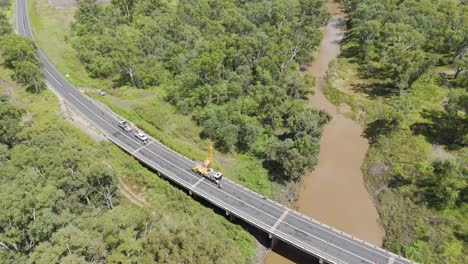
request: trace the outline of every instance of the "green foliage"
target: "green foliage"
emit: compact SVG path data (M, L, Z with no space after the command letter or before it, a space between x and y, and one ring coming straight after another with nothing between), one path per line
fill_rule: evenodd
M5 144L12 145L17 134L21 128L21 120L23 113L24 115L24 110L18 108L11 104L7 102L0 102L0 143Z
M9 22L8 21L8 20L4 13L0 13L0 37L11 33L13 31ZM0 6L2 6L2 2L0 0Z
M56 116L59 108L52 94L46 91L33 96L18 90L20 95L11 100L28 110L28 115L23 118L25 111L6 103L9 99L0 94L0 121L1 125L0 162L0 263L106 263L110 262L133 263L165 262L174 263L249 263L255 252L253 238L239 226L232 224L196 202L149 171L116 147L106 143L96 144ZM120 196L117 186L117 178L124 178L144 185L148 190L145 197L151 204L148 208L136 208ZM146 77L155 78L148 73L159 69L159 63L154 63L154 67L148 70ZM28 78L15 71L12 76L16 78ZM145 83L145 78L138 77L141 82ZM16 66L26 66L15 61ZM9 77L1 76L5 81ZM22 118L29 121L23 123ZM2 144L4 139L8 144Z
M458 212L462 212L467 204L467 198L465 194L467 190L467 170L465 164L468 156L462 156L456 159L431 161L432 147L420 136L413 136L410 130L399 128L379 137L369 150L364 166L366 181L369 190L377 197L379 213L387 234L384 243L385 247L395 252L399 252L416 261L426 263L439 263L445 258L449 258L458 263L464 263L464 257L466 253L463 249L463 242L460 238L466 236L467 229L462 230L458 227L466 225L466 221L463 217L459 218L452 217ZM451 209L447 216L443 213Z
M467 32L468 25L467 6L456 1L389 1L383 2L371 0L362 1L348 0L342 0L351 15L351 37L359 46L354 55L359 58L363 68L367 70L371 75L377 75L381 79L388 79L394 87L401 91L410 88L415 81L426 72L429 67L436 64L439 58L436 53L445 54L453 59L451 60L458 74L466 68L464 64L465 54L468 49Z
M384 246L392 251L397 252L420 263L467 263L467 230L466 211L468 203L467 170L468 159L466 141L468 129L465 85L468 17L466 4L461 1L368 1L342 0L349 12L351 29L349 41L345 45L344 53L350 62L355 61L360 79L354 83L369 98L361 98L331 87L324 90L326 95L337 104L346 103L352 108L354 116L360 111L365 111L363 118L366 124L365 133L371 144L363 167L367 188L374 198L386 233ZM454 74L441 80L437 71L454 67Z
M26 90L38 93L46 86L43 80L44 76L37 64L33 62L29 61L16 61L13 63L15 72L13 77L17 82L26 85Z
M14 79L18 82L25 85L28 91L37 93L46 86L43 80L43 74L40 70L40 64L36 57L36 48L33 42L26 38L15 34L9 34L1 37L0 40L0 48L4 65L14 70Z
M21 119L24 112L2 99L0 105L2 120L8 120L0 126L15 138L9 145L0 144L0 235L0 263L81 263L136 262L141 263L154 262L156 257L159 262L190 263L247 263L254 254L253 240L241 227L232 224L196 202L149 171L116 147L107 143L99 144L93 142L76 129L65 123L56 116L57 105L52 94L46 91L38 95L23 94L15 98L30 111L34 121L22 126ZM152 204L147 208L136 208L120 197L117 185L118 177L138 182L148 188L148 200Z
M457 203L461 202L461 191L467 188L468 175L463 175L460 167L455 160L448 160L446 161L435 161L432 166L433 166L434 170L432 175L427 176L428 178L424 180L424 188L427 188L429 199L433 199L432 203L436 205L440 208L453 208Z
M328 119L323 113L309 109L301 100L309 90L307 86L314 82L308 77L304 78L299 72L300 65L310 63L312 51L318 44L321 37L320 28L328 18L323 0L303 1L266 0L251 2L231 0L217 1L179 1L176 6L164 2L138 1L114 1L108 6L102 6L91 0L82 1L75 16L76 21L73 25L73 45L93 77L112 78L115 86L129 85L133 87L147 89L153 86L164 86L167 90L167 101L176 106L181 113L192 114L197 123L203 128L201 136L215 141L217 149L227 153L235 151L246 153L260 159L269 159L268 148L272 152L277 146L259 146L261 138L274 138L278 141L291 140L295 146L289 155L274 160L275 170L283 168L280 172L286 179L297 179L304 169L315 164L317 144L321 128ZM150 118L144 118L156 127L164 126ZM138 111L145 108L144 104L138 104ZM298 160L291 160L297 156L305 157ZM306 127L300 122L310 122Z
M4 36L3 36L0 42L0 46L2 53L3 63L8 67L13 68L15 67L14 63L18 61L18 62L27 61L35 61L36 49L33 42L21 36L14 34L9 34Z

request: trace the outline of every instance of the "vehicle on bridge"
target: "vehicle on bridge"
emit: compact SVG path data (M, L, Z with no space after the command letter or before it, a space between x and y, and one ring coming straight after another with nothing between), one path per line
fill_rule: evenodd
M134 135L139 139L145 144L147 143L148 138L146 134L140 131L135 131Z
M192 170L200 175L201 175L216 183L220 189L223 176L221 172L217 171L216 172L213 168L214 161L213 163L213 146L210 144L208 148L208 157L202 162L204 163L198 162L196 163Z
M132 126L126 121L123 120L119 122L118 125L118 126L126 132L129 132L133 130Z

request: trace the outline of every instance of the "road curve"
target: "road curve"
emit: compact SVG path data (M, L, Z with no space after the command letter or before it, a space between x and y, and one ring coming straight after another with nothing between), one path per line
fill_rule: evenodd
M222 190L208 180L192 172L193 161L168 148L156 140L151 138L148 144L144 145L131 134L123 132L116 126L120 119L115 113L103 108L86 95L74 87L59 73L39 49L38 57L41 62L44 74L49 87L105 135L110 140L128 153L160 174L196 195L203 198L232 215L270 234L274 237L290 244L329 263L354 263L405 264L414 262L358 239L301 214L235 183L225 178ZM27 0L16 0L16 27L17 33L28 38L33 39L27 11Z

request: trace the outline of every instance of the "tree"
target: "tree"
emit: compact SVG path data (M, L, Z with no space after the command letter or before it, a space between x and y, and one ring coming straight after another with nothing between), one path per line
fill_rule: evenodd
M215 107L216 108L209 108L201 113L202 117L199 117L199 121L203 129L202 134L215 140L217 147L226 152L230 150L232 146L236 145L237 143L239 132L239 127L233 123L227 111L219 111L219 109Z
M466 54L468 51L468 46L463 49L463 51L459 54L458 54L454 61L454 66L455 70L454 79L457 79L460 73L468 70L468 56L466 56Z
M353 28L352 32L356 37L361 48L362 54L362 58L365 62L376 59L379 47L379 44L381 44L381 36L382 26L380 22L376 20L369 20L371 21L366 21Z
M19 61L23 62L24 61L32 61L30 62L36 61L35 54L36 56L36 48L31 40L15 34L9 34L2 37L0 41L0 49L2 53L3 63L4 61L5 65L11 68L14 68L14 62Z
M10 34L1 38L0 43L0 48L5 65L13 69L14 71L13 77L20 83L25 85L28 91L39 93L41 89L45 87L45 84L43 80L44 77L39 67L40 63L36 56L36 48L33 42L26 38L14 34Z
M19 108L18 108L7 102L0 102L0 143L7 144L5 145L13 146L17 134L21 129L21 118L25 111Z
M449 160L443 161L437 161L433 163L434 168L434 172L433 177L431 180L432 183L431 192L434 195L439 206L443 208L453 208L456 204L460 196L462 190L467 187L467 183L468 179L466 175L463 175L455 160Z
M13 63L15 70L14 75L14 79L20 83L26 85L26 90L38 93L46 86L43 80L44 76L37 64L33 62L29 61L15 61Z
M117 28L116 38L115 40L117 44L115 49L110 53L114 60L114 64L118 66L120 71L121 81L124 84L128 82L128 80L133 87L141 87L139 81L136 77L135 69L139 59L138 55L139 51L138 46L138 41L140 38L140 33L135 29L129 26L122 26Z
M80 36L86 35L92 33L102 33L102 23L100 17L103 12L103 7L95 0L83 0L79 2L78 9L75 14L75 18L76 22L72 24L72 28L74 33Z
M127 19L128 23L132 22L133 17L133 13L134 1L132 0L112 0L112 5L118 8L123 16Z
M8 34L12 33L12 30L11 25L8 20L5 14L1 13L0 16L0 37L1 37ZM1 3L0 1L0 5L1 7Z
M261 130L258 125L255 125L248 122L244 122L241 126L239 130L238 142L239 146L240 149L246 151L250 151L253 149L254 145L260 134L260 130Z
M292 135L296 135L302 132L315 137L320 137L322 128L329 120L330 116L323 111L309 108L305 108L300 110L296 112L291 111L290 116L287 120L288 126Z
M287 140L277 142L270 146L267 152L267 158L272 161L276 162L280 167L282 169L282 173L286 178L289 182L300 177L304 170L304 166L307 162L305 157L301 154L295 146L293 139L285 139Z
M427 58L425 53L421 50L406 50L403 46L398 45L387 48L381 61L381 66L380 70L382 74L391 80L399 90L400 94L407 89L421 76L425 73L433 61L431 58Z
M100 234L91 230L86 230L80 229L73 225L67 225L54 233L49 242L45 242L38 245L31 257L34 262L39 264L54 263L89 263L89 261L97 263L102 263L106 261L107 252L105 243L100 238Z
M116 187L117 180L115 175L113 171L107 166L101 163L92 163L83 173L86 178L87 182L87 189L85 193L85 197L90 200L94 202L99 202L106 205L109 209L113 209L117 201L116 197L117 185Z

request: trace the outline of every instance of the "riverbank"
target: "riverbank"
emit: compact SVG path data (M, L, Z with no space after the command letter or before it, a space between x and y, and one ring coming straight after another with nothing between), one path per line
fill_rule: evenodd
M297 205L300 211L330 225L376 245L381 246L384 236L384 232L379 223L379 217L371 198L365 187L363 175L361 168L369 146L369 142L363 135L363 128L357 123L342 114L340 110L327 99L322 90L325 76L329 68L330 62L336 60L340 53L340 43L345 34L347 17L340 5L334 2L329 2L328 8L333 17L325 29L324 41L320 47L316 61L308 70L313 75L317 78L321 78L316 94L309 96L310 103L313 107L326 110L333 117L331 122L325 127L320 144L319 162L315 170L305 175L299 194Z
M346 115L351 117L365 127L364 133L370 144L362 169L366 186L373 199L380 216L380 220L385 230L384 248L420 263L468 263L467 244L463 239L468 234L468 202L467 198L468 146L463 137L468 138L467 108L463 105L463 98L467 98L466 85L462 85L462 76L457 77L448 68L453 66L447 59L454 54L447 48L443 55L434 53L430 47L414 47L419 53L437 60L421 75L400 93L394 83L395 78L390 79L376 74L370 74L376 65L385 65L386 58L382 56L389 48L367 49L376 51L368 61L363 61L362 47L357 35L353 34L342 45L343 54L334 65L323 91L329 101L346 111ZM371 14L380 31L374 34L383 34L394 23L408 23L404 25L420 34L429 41L431 36L424 35L434 29L409 23L408 17L422 7L429 10L428 3L409 5L393 3L383 9L379 9L378 15ZM462 5L453 6L449 16L446 12L445 2L433 1L431 9L438 14L421 14L422 20L436 16L441 17L437 28L444 25L444 17L453 17L464 10ZM363 8L367 3L347 0L349 11ZM374 42L380 48L392 43L391 33L389 38L382 38ZM409 72L408 65L402 64L403 72ZM451 32L446 36L449 40L455 33ZM401 52L397 54L404 57L409 55ZM360 16L361 12L355 12L354 16ZM359 28L359 22L353 25Z
M314 170L305 175L300 187L296 206L299 211L314 218L381 247L384 236L384 232L379 223L379 217L370 196L366 190L361 167L367 152L369 145L368 141L363 137L363 130L361 126L341 113L338 108L327 99L322 90L329 67L332 61L336 60L340 53L340 43L345 34L347 17L341 6L334 1L328 1L327 8L332 16L331 20L324 29L324 36L317 53L314 61L307 70L317 79L316 91L314 95L309 95L309 103L315 108L326 110L333 117L331 122L325 126L320 143L320 150L318 164ZM292 263L291 261L272 251L266 258L266 264ZM282 253L285 250L279 249Z

